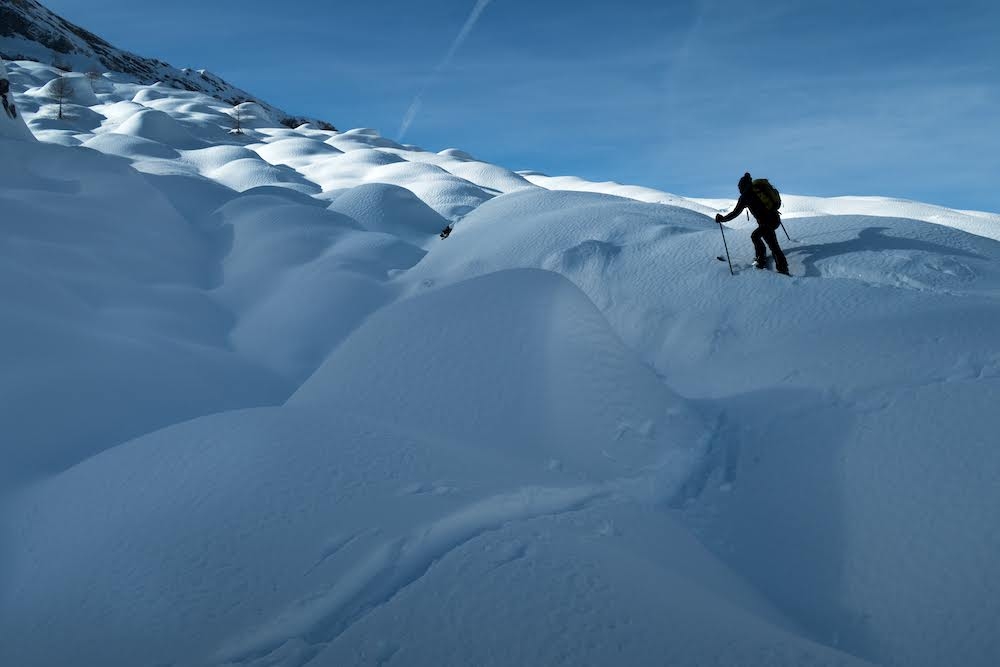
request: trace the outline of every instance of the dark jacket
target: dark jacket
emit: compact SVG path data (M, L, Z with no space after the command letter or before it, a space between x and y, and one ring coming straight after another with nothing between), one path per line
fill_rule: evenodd
M746 192L742 192L736 207L730 214L721 217L720 222L727 222L733 220L742 213L745 209L749 209L750 213L754 216L759 226L769 230L776 230L780 225L780 218L778 212L767 210L750 188Z

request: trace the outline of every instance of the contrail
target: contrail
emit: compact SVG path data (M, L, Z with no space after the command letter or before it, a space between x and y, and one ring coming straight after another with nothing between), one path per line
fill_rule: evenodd
M450 63L459 49L466 40L482 14L492 0L477 0L475 6L453 42L445 56L434 69L429 77L412 102L403 119L398 137L401 142L410 126L421 108L424 96L427 90L439 77L441 73Z
M476 4L452 45L443 61L437 66L436 71L440 71L449 64L457 51L468 37L483 12L493 0L477 0Z

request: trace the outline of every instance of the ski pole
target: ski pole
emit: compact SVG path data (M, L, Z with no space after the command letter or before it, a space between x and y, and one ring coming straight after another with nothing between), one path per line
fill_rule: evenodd
M730 257L728 250L728 246L726 242L724 233L723 224L719 222L720 231L722 234L723 241L727 259L728 264L730 269L731 275L735 275L733 269Z
M779 217L779 224L783 230L786 235L786 238L790 241L791 241L790 237L782 222Z

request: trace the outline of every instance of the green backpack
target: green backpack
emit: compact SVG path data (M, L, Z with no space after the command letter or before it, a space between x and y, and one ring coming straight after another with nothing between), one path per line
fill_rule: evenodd
M781 205L780 193L771 185L767 179L754 179L752 183L752 188L755 195L767 211L777 212Z

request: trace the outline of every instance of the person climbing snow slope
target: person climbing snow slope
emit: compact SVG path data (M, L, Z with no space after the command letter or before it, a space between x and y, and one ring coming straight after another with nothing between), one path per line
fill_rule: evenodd
M789 275L787 260L779 245L776 232L781 223L779 210L780 206L780 197L776 189L765 179L754 180L748 171L738 182L740 197L734 210L727 215L717 214L714 219L720 224L734 219L747 208L757 221L757 229L750 235L755 251L754 266L760 269L767 268L767 250L764 243L770 249L775 261L775 268L778 273Z

